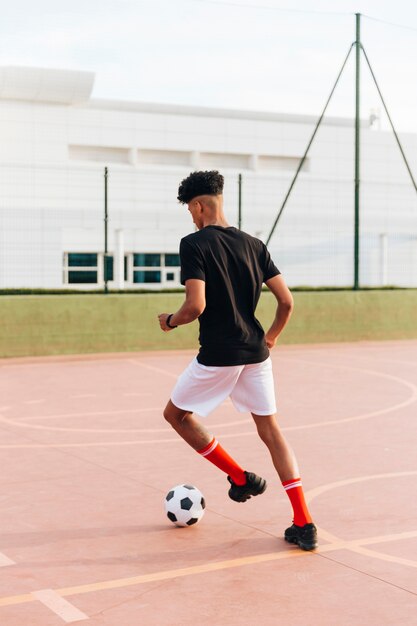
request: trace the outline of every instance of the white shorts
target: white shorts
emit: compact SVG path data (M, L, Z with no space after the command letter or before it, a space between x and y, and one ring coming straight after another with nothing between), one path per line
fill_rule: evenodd
M178 408L206 417L230 396L235 408L240 412L250 412L259 415L270 415L276 412L275 394L271 360L269 356L268 359L260 363L234 366L206 366L199 363L196 358L192 361L180 376L171 396L172 403Z

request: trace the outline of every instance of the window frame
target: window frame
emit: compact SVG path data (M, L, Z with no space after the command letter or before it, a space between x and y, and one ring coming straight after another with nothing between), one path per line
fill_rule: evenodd
M78 287L82 287L85 289L92 289L96 288L100 285L100 281L104 283L103 263L100 262L104 255L98 252L89 250L90 251L67 251L63 253L63 282L64 286ZM77 254L81 255L83 254L96 255L97 260L95 265L86 265L78 266L69 264L69 259L71 254ZM70 272L92 272L92 271L97 273L97 282L70 282Z
M127 291L140 288L155 290L167 288L180 288L180 262L178 252L174 251L162 252L150 252L124 251L124 287ZM77 251L67 251L63 253L63 286L79 289L88 290L92 290L104 288L104 252L98 251L85 250L81 252ZM94 254L97 258L97 264L88 266L69 266L69 258L71 254ZM97 272L97 282L91 283L81 283L69 282L69 271L84 272L93 271ZM138 254L158 254L160 257L160 266L150 266L146 265L138 266L134 266L134 256ZM151 271L160 272L161 282L148 282L138 283L134 282L134 271ZM166 255L174 255L178 256L178 265L165 265ZM114 268L113 270L113 280L107 280L108 287L113 287L114 283ZM108 258L113 257L113 269L114 267L114 252L107 253ZM174 280L168 280L168 274L174 274Z

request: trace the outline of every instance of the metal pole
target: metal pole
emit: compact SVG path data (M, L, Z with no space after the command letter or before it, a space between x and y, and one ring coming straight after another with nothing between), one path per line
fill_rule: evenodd
M356 13L356 38L355 42L356 52L356 73L355 106L355 175L354 198L354 286L354 290L359 290L359 225L360 203L360 53L361 49L360 36L360 13Z
M386 286L388 283L388 239L386 233L382 233L380 236L380 276L381 286Z
M108 169L106 166L104 169L104 243L104 268L104 293L108 293L107 267L108 243Z
M238 179L238 229L241 230L242 218L242 176L243 175L239 174Z

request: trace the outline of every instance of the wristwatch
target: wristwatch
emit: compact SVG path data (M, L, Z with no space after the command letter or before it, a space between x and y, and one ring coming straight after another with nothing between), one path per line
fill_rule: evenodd
M174 314L169 314L166 320L166 324L169 328L174 329L178 327L175 324L174 326L170 324L170 321L173 315Z

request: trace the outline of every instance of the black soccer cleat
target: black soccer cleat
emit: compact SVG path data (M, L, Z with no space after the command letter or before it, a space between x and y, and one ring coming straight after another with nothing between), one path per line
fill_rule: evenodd
M251 472L245 471L246 479L245 485L236 485L230 476L226 477L231 485L228 494L231 499L237 502L244 502L251 498L251 496L256 496L262 494L266 489L267 485L266 480Z
M290 543L297 544L301 549L309 551L315 549L317 546L317 531L316 527L313 523L309 523L302 526L298 526L294 524L290 527L285 530L284 537L286 541Z

